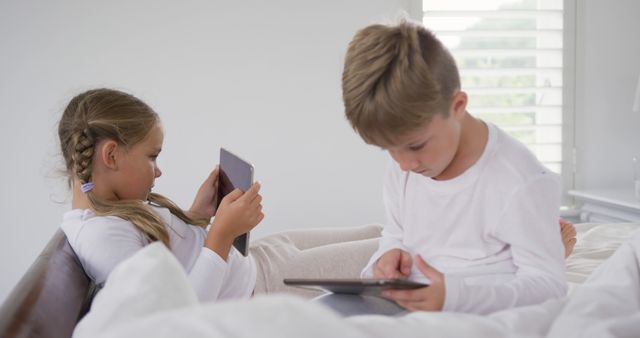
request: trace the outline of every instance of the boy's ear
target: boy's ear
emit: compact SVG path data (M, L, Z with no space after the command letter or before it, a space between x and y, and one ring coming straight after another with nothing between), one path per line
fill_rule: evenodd
M468 99L467 95L465 92L461 91L457 91L453 96L452 101L452 112L456 118L460 118L463 117L466 110Z
M106 140L100 148L99 155L100 159L104 166L110 169L117 170L117 163L118 147L118 143L112 140Z

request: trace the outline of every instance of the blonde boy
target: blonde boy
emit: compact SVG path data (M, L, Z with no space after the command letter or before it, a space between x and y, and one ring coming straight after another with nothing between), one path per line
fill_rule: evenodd
M557 226L561 190L558 176L550 172L520 143L495 126L472 116L466 111L468 98L461 88L457 67L450 53L431 32L417 24L403 22L395 26L371 25L359 31L349 45L343 75L343 96L347 119L365 142L386 149L392 158L384 184L384 199L388 220L377 250L362 273L363 277L407 278L431 282L429 287L410 291L392 290L385 294L404 309L487 313L511 307L538 303L550 298L563 296L567 290L565 275L564 249Z

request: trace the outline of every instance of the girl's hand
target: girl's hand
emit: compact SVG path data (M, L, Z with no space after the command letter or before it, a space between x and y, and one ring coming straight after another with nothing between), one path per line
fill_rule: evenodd
M214 169L200 187L189 211L190 213L199 218L207 218L209 219L216 214L216 206L218 195L218 179L220 170L218 165Z
M441 311L443 307L445 298L445 292L444 275L440 272L426 263L419 254L417 255L415 261L417 268L432 282L429 286L418 289L410 290L400 290L396 289L383 291L383 296L387 298L395 301L404 308L410 311Z
M237 188L223 198L218 209L214 220L205 242L205 246L218 253L222 258L226 259L234 239L239 235L248 232L256 226L264 217L261 203L262 197L259 193L260 187L260 183L254 183L249 190L244 193Z

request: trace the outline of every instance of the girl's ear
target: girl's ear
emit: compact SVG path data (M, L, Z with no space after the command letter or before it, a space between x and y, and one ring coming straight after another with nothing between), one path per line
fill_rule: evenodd
M105 140L100 149L99 154L99 158L106 168L117 170L117 160L116 158L118 154L118 143L112 140Z

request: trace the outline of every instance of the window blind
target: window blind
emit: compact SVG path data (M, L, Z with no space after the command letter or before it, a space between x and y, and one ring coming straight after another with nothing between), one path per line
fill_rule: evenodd
M495 124L522 142L551 170L561 174L563 157L562 151L563 95L563 0L422 0L423 22L451 51L459 68L463 90L469 94L469 113Z

